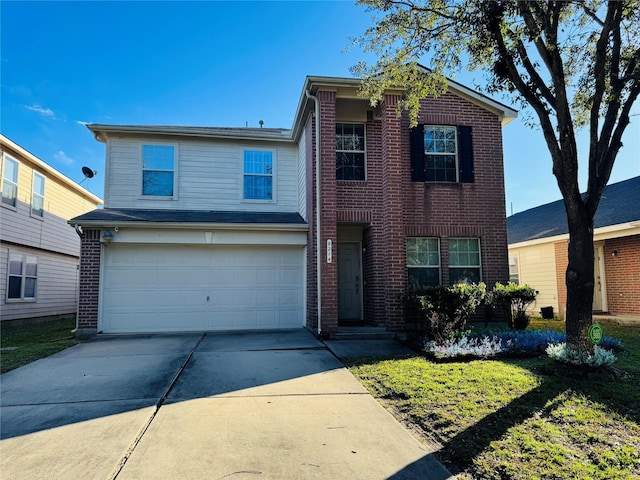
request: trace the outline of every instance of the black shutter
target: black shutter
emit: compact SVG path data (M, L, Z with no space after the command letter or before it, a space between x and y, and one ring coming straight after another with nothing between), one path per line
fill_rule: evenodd
M458 144L459 150L458 154L459 162L459 181L462 183L474 183L474 166L473 153L472 130L472 126L458 126Z
M410 144L411 166L411 175L412 181L426 181L425 173L424 152L424 124L420 124L410 130Z

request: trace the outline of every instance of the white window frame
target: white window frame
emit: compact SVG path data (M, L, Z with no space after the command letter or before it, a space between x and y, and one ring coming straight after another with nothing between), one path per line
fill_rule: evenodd
M176 200L178 197L178 192L177 190L178 184L177 180L178 176L178 168L179 148L178 144L159 142L141 142L140 147L140 199L149 200ZM150 195L144 194L144 171L173 172L173 195ZM144 168L144 146L154 146L173 147L173 169Z
M423 129L423 137L425 161L425 175L428 170L427 167L427 162L429 157L435 157L440 156L444 157L453 155L455 160L454 161L455 180L444 180L428 179L427 182L434 183L459 183L459 151L457 127L450 125L436 125L426 124ZM426 134L428 129L451 129L454 134L454 152L448 152L428 151L426 147Z
M441 255L441 244L439 237L432 237L427 236L423 237L408 237L405 239L406 255L407 281L409 278L409 269L438 269L438 285L442 284L442 271L441 266L442 262ZM411 261L409 251L409 245L410 241L419 240L417 239L435 240L437 247L437 258L438 260L437 265L428 263L422 264ZM407 286L411 289L411 285Z
M481 242L479 237L451 237L447 239L448 255L449 283L453 284L451 277L451 268L459 268L478 269L479 278L478 282L481 282L483 278L482 265ZM473 240L477 241L478 251L478 265L469 264L451 265L451 242L459 240Z
M3 157L2 168L2 198L1 202L2 206L13 210L17 210L18 187L19 175L20 162L16 159L10 156L5 154ZM6 183L14 187L15 191L15 195L13 197L13 204L6 203L4 194L6 193L5 188L5 183ZM15 181L6 177L7 168L6 167L7 162L15 163Z
M32 196L31 203L30 214L33 218L42 219L44 218L45 203L46 181L46 177L38 172L34 171L32 178ZM42 192L36 192L36 178L39 177L42 179ZM35 207L37 199L41 201L42 205L39 214Z
M341 153L355 153L363 155L363 163L364 175L362 179L339 179L336 177L337 182L363 182L367 181L367 151L366 153L367 138L366 123L358 122L340 121L336 121L336 127L339 125L361 125L363 129L363 148L359 150L354 150L338 149L336 145L336 173L337 171L337 155Z
M242 202L251 203L276 203L276 157L277 159L276 151L271 149L249 148L242 149L241 164L241 182ZM246 198L245 185L245 179L247 176L256 177L271 177L271 199L250 198ZM245 154L248 152L257 152L264 153L266 152L271 154L271 173L245 173Z
M508 257L509 271L509 281L519 285L520 282L519 258L519 253L509 253Z
M37 300L38 288L38 258L37 256L15 251L9 251L7 263L7 285L5 298L7 303L20 302L34 302ZM9 298L11 278L20 278L20 297ZM25 297L25 292L27 279L31 279L35 281L33 296L31 297ZM19 260L21 265L19 274L11 273L11 264L13 260L15 262ZM28 274L27 269L27 265L35 265L36 268L35 275Z

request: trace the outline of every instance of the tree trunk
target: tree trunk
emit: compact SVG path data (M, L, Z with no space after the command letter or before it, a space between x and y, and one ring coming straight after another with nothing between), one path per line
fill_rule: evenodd
M593 354L594 348L588 337L588 331L592 323L592 311L594 287L594 257L593 234L593 219L586 215L577 215L572 219L572 215L568 215L569 227L568 266L566 272L567 301L566 308L566 322L567 348L582 354Z

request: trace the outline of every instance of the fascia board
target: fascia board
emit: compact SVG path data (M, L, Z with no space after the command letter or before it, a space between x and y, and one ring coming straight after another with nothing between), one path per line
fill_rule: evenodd
M629 222L627 223L613 225L594 229L594 241L597 241L640 234L640 222ZM569 233L559 235L515 243L509 244L507 248L512 249L521 248L548 243L555 243L561 241L565 241L569 239Z
M254 131L248 132L242 132L241 128L228 130L223 129L188 127L190 128L162 126L110 125L98 124L88 124L87 128L93 133L96 140L105 143L108 135L115 134L142 135L207 138L252 141L262 141L284 143L293 143L293 139L291 135L291 131L286 130L279 134L274 132L258 133Z
M304 232L308 231L308 225L304 224L275 224L253 223L240 224L234 223L207 223L155 222L140 222L118 221L107 221L91 220L89 221L77 222L67 221L71 226L80 225L83 227L112 228L116 227L120 228L165 229L220 230L244 230L248 231L252 230L275 231L299 231Z

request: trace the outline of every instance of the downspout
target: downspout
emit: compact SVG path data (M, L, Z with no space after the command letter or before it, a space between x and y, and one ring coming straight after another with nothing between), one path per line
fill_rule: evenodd
M79 280L80 258L77 266L76 279L77 279L76 284L76 293L77 297L76 304L76 311L75 328L70 332L73 334L77 333L79 326L79 299L80 301L79 294ZM75 224L74 227L77 234L80 238L82 244L83 230L81 225Z
M306 97L314 101L315 107L315 129L316 133L315 146L315 155L316 159L315 166L315 183L316 223L316 259L317 281L317 332L320 337L322 335L321 296L322 287L321 286L321 268L322 264L321 259L321 245L320 212L320 201L321 197L320 192L320 106L318 98L310 94L308 88L305 92Z

